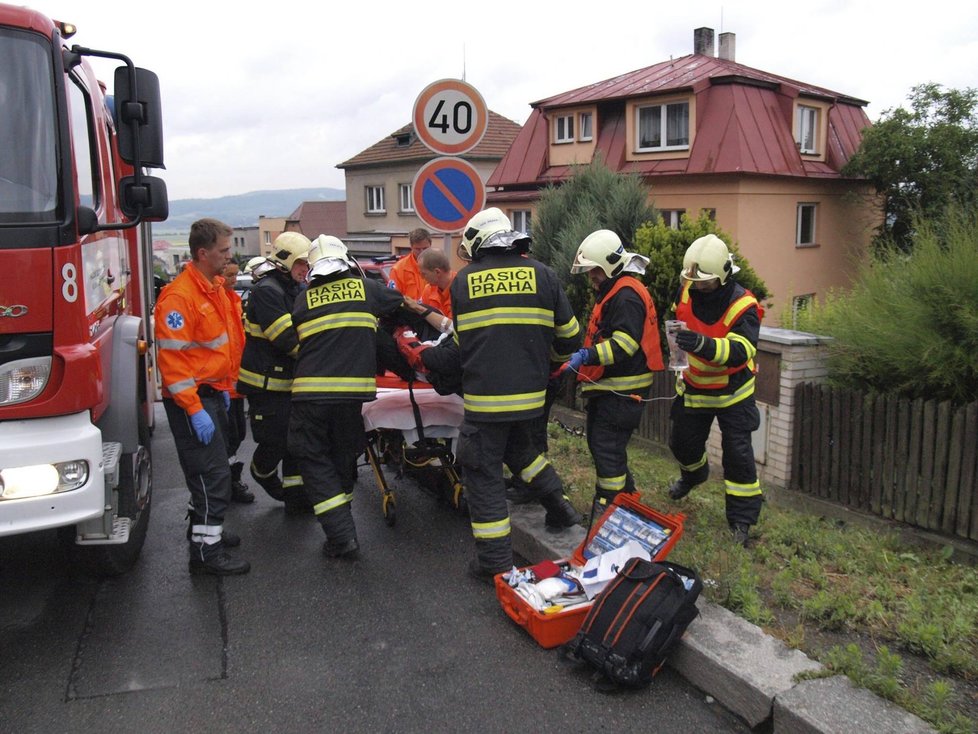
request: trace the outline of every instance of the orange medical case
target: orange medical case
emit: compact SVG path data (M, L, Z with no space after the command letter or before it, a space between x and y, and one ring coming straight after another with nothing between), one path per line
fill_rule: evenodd
M629 540L635 540L648 550L654 561L666 558L682 535L685 515L661 513L641 503L635 494L619 493L601 517L595 522L588 535L570 559L558 560L557 564L569 562L575 567L583 567L588 559L605 551L619 547ZM579 630L591 606L590 602L560 611L544 613L534 608L510 586L501 573L494 577L496 595L505 613L523 628L544 648L553 648L570 641Z

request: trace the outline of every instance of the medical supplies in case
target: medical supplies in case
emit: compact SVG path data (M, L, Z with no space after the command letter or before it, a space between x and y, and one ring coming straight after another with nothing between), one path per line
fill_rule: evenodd
M591 600L612 579L629 558L638 557L654 561L666 558L682 535L685 515L661 513L641 503L637 494L619 493L600 518L596 520L588 535L570 558L545 562L510 573L497 574L494 580L497 598L506 614L529 633L542 647L553 648L570 641L577 633L592 605Z

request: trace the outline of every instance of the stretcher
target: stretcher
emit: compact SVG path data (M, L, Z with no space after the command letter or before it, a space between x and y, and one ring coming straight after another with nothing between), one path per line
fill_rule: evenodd
M391 373L377 377L377 399L363 404L362 412L367 441L365 452L366 462L371 466L381 492L382 508L386 523L392 527L396 521L396 499L384 473L383 464L395 467L397 479L408 475L426 488L446 497L453 508L462 513L467 511L461 478L456 467L454 451L464 414L462 399L457 395L439 395L428 382L414 381L409 384Z

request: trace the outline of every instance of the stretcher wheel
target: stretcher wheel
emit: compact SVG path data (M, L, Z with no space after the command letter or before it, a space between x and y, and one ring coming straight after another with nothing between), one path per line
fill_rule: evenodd
M396 523L396 502L393 493L387 493L383 495L382 506L385 522L389 527L393 527Z

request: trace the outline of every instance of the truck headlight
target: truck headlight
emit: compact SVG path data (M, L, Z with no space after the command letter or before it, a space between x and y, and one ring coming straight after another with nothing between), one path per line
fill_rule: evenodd
M0 499L9 499L33 497L73 490L85 485L89 476L89 465L87 461L79 460L50 464L45 464L8 468L0 470Z
M33 399L44 390L51 372L51 356L16 360L0 365L0 405L10 405L25 402Z

